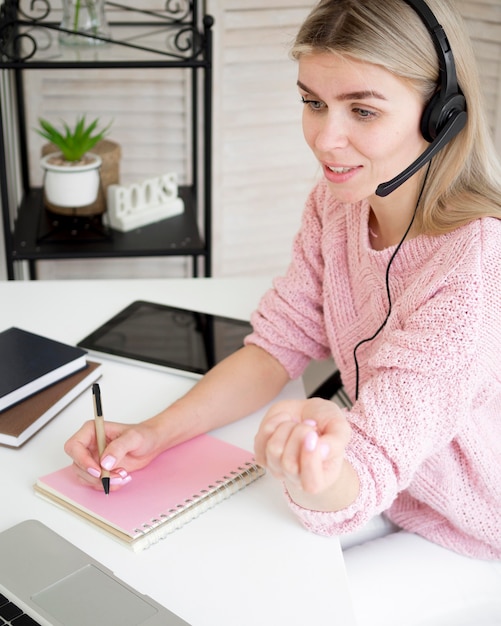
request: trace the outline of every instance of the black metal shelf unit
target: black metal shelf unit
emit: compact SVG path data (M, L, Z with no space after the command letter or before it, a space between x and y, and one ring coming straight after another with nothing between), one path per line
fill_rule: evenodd
M5 0L0 7L0 66L2 82L0 93L0 192L8 279L15 279L15 262L28 261L31 279L36 278L36 261L51 259L163 256L192 256L193 275L198 276L198 261L203 260L203 275L211 275L211 162L212 42L212 16L201 14L198 0L165 0L165 9L153 12L129 7L113 2L105 2L116 14L130 16L132 21L109 22L111 36L98 37L105 45L72 48L58 45L59 32L68 32L61 28L49 0L26 1L20 0ZM191 72L191 182L179 190L186 206L183 214L127 232L121 232L100 223L100 218L83 220L69 217L57 219L44 208L42 190L31 186L29 173L23 71L37 69L144 68L181 68ZM7 144L12 136L7 129L13 109L16 113L15 131L19 157L16 165L8 162Z

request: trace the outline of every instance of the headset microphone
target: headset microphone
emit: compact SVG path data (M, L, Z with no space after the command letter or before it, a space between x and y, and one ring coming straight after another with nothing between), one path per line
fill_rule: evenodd
M394 191L411 177L425 165L449 142L463 129L466 124L467 118L467 112L461 111L452 117L426 150L407 168L390 181L379 184L376 190L376 196L385 197Z

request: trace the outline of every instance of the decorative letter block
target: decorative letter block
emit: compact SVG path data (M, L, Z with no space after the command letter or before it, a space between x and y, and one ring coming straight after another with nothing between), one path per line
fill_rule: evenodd
M107 190L108 217L111 227L124 232L183 213L184 209L184 203L178 196L177 174L169 173L162 176L126 186L110 185Z

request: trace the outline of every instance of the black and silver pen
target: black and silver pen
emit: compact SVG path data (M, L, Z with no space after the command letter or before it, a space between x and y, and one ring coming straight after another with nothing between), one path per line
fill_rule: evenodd
M100 459L101 459L103 453L106 446L106 437L105 432L100 389L99 384L95 383L92 386L92 390L94 402L95 425L96 437ZM105 494L109 495L110 485L110 476L109 472L101 467L101 479Z

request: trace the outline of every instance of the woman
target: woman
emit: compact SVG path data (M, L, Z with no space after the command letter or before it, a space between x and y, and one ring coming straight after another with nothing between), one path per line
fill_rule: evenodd
M298 62L298 86L304 109L303 126L306 141L321 165L322 177L309 196L288 271L263 298L252 320L254 329L244 348L210 371L190 392L158 415L134 427L108 423L108 445L101 465L112 472L115 489L129 481L131 471L143 466L165 448L247 414L271 400L289 379L301 375L309 360L333 355L354 406L347 412L322 399L281 403L270 408L256 436L256 458L284 483L290 506L307 528L320 533L348 536L355 545L364 531L368 542L345 551L356 613L361 625L501 624L501 604L497 597L501 582L501 433L500 402L501 294L498 282L501 271L501 170L491 144L479 97L480 90L471 47L456 12L447 0L430 0L428 4L449 37L457 73L459 102L430 135L427 104L444 90L444 59L416 7L424 3L399 0L323 0L313 10L298 34L292 53ZM81 479L96 486L100 471L92 423L86 425L65 444ZM380 185L395 178L426 151L454 115L461 122L435 156L385 195Z

